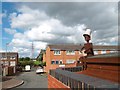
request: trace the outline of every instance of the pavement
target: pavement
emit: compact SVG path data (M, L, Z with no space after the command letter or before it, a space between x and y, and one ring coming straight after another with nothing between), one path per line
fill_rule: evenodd
M2 85L2 90L10 89L18 86L24 83L24 81L19 79L15 76L6 76L2 77L2 83L1 87Z

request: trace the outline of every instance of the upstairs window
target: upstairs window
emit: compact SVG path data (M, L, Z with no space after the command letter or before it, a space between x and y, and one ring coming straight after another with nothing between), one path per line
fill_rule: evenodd
M1 60L7 60L7 57L1 57Z
M66 51L66 55L75 55L75 51L71 50L67 50L69 51Z
M15 57L13 56L10 57L11 60L15 60Z
M54 50L54 55L61 55L61 54L60 50Z

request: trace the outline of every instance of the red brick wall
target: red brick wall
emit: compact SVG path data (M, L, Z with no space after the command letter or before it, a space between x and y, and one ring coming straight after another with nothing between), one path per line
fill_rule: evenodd
M54 51L51 51L49 47L47 47L46 51L46 55L43 55L43 61L46 61L46 68L45 66L44 70L49 73L50 68L51 69L55 69L59 67L59 64L53 64L55 65L51 64L52 59L53 60L62 60L64 65L68 67L73 67L77 65L75 63L71 64L66 64L66 60L69 59L79 60L79 58L83 55L79 54L79 51L75 51L75 55L66 55L66 51L61 51L61 55L54 55Z
M52 89L53 90L53 88L57 90L58 88L62 90L66 89L64 90L70 90L70 88L62 83L62 82L59 81L55 78L48 74L48 88L49 90Z

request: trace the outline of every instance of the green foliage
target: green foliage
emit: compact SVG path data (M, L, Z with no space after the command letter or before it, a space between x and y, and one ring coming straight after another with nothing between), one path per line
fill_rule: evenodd
M46 62L43 62L42 65L45 66L46 66Z
M34 64L35 66L39 66L40 65L40 61L35 61Z
M18 61L30 61L30 58L28 57L24 57L26 58L23 57L18 59L20 60Z
M23 58L25 59L21 58L20 57L18 64L20 66L25 67L27 65L31 65L32 66L33 65L33 61L29 60L29 58Z
M41 52L39 56L37 59L37 61L42 61L43 59L43 54Z
M19 58L19 61L24 61L24 60L23 56L22 58Z
M30 58L29 57L25 57L24 60L26 61L30 61Z

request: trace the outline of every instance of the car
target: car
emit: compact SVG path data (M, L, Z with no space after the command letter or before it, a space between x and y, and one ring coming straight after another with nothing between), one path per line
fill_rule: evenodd
M36 74L39 74L44 73L44 69L42 67L38 67L36 70Z
M30 71L31 70L30 65L26 65L25 67L25 71Z

